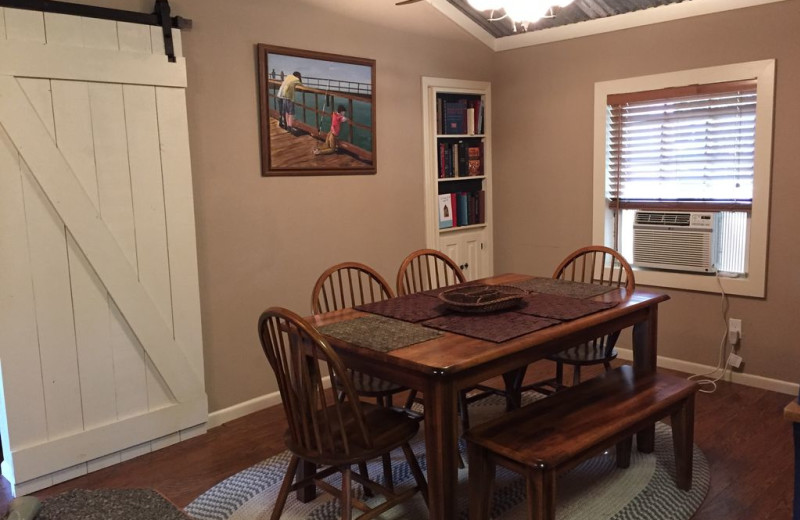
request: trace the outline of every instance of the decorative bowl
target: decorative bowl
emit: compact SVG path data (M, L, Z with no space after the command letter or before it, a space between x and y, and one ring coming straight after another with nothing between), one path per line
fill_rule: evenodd
M513 286L497 285L475 284L467 286L459 287L444 291L437 296L451 309L459 312L476 313L484 313L493 312L510 308L519 304L527 293L525 290Z

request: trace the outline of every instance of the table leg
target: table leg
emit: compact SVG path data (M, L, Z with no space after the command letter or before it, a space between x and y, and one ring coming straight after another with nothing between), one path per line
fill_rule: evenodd
M657 306L650 306L648 316L645 321L635 324L633 328L633 362L634 370L638 373L654 373L657 368L657 325L658 321ZM639 451L645 453L652 453L654 450L655 426L653 425L637 433L637 446Z
M456 517L456 494L458 474L457 466L458 432L457 401L457 392L451 382L438 380L429 384L424 393L425 418L424 422L426 446L426 454L429 497L429 518L433 520L450 520Z

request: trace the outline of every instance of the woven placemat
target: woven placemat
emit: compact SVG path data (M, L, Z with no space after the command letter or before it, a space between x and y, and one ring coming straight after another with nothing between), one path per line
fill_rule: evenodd
M68 491L42 501L42 508L36 518L38 520L186 520L191 518L156 491L148 489L117 489L85 490L77 489Z
M523 305L515 310L516 312L560 320L572 320L598 312L616 306L618 302L600 302L589 300L550 294L535 293L526 296L523 300Z
M382 352L387 352L438 337L441 333L419 325L381 316L366 316L322 326L317 329L322 333L358 346Z
M414 323L440 316L448 312L446 307L441 300L433 296L421 293L417 293L362 305L355 307L358 310Z
M547 278L534 278L526 281L507 284L532 292L552 294L576 298L588 298L600 295L611 291L618 288L615 287Z
M488 314L451 314L432 319L424 322L424 326L494 342L499 343L560 323L559 321L515 312L501 312Z

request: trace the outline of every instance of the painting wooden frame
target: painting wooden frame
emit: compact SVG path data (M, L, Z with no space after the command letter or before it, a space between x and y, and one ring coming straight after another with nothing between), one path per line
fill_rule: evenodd
M295 176L376 174L376 155L375 60L261 44L257 44L259 94L262 176Z

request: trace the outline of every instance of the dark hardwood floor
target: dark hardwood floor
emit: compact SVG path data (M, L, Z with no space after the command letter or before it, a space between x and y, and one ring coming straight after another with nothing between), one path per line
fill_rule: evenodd
M711 488L694 520L766 520L791 518L794 467L791 426L783 420L782 411L792 396L721 382L715 393L697 395L695 442L706 454L711 468ZM207 434L35 493L41 499L70 489L125 488L155 488L181 508L219 481L283 450L284 419L281 407L273 407L211 429ZM538 363L527 379L534 380L552 371L552 364ZM0 497L0 511L5 511L10 498L9 485L3 478L3 491Z

